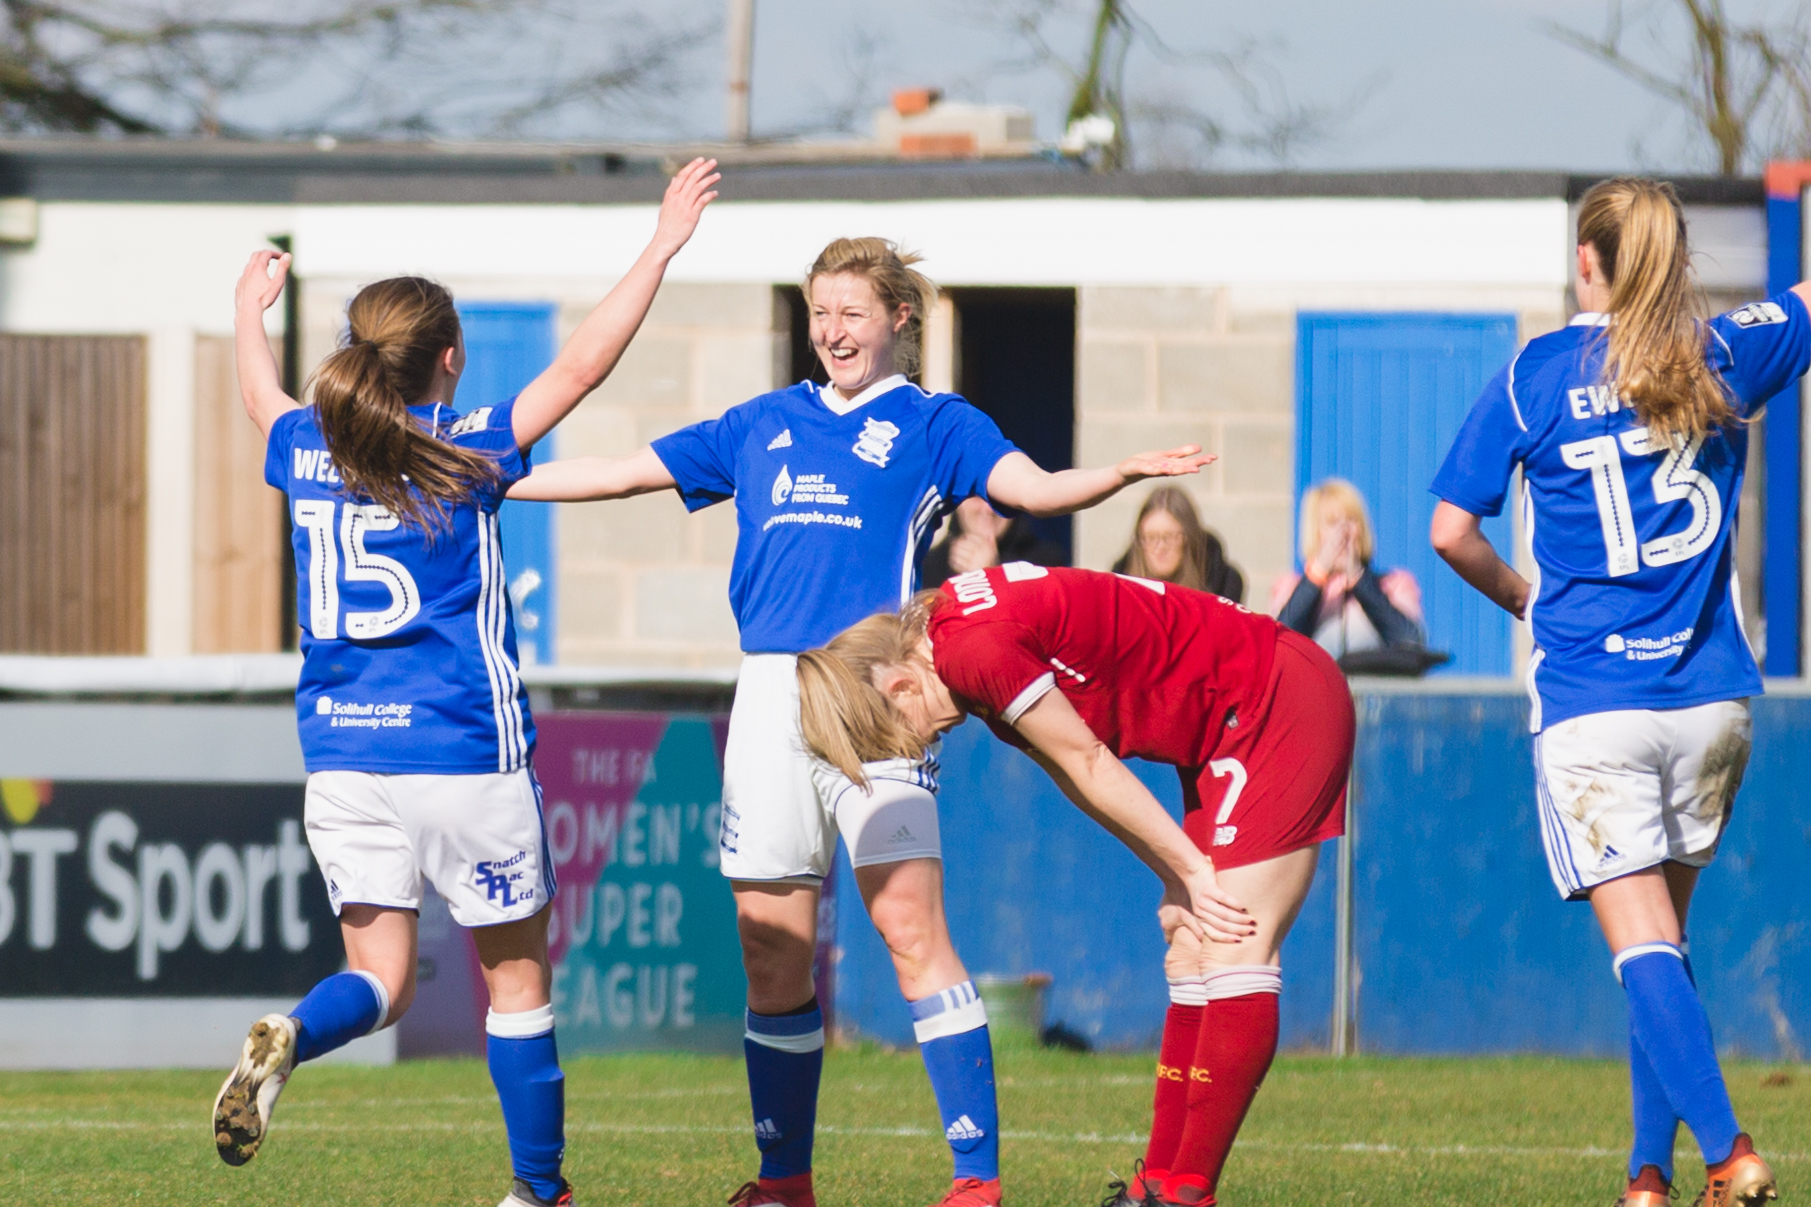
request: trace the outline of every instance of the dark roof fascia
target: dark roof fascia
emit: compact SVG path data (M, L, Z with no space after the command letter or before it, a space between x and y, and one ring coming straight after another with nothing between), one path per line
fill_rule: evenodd
M0 195L31 196L44 200L314 204L631 204L658 201L665 184L664 164L703 148L589 144L492 144L460 146L420 143L336 144L126 140L15 140L0 140ZM1382 198L1460 200L1556 198L1574 202L1599 176L1540 171L1208 172L1156 171L1094 175L1070 160L1055 157L957 162L867 161L727 165L723 190L726 201L878 200L1061 197L1178 199L1201 198ZM1758 206L1765 198L1759 179L1674 178L1688 204Z

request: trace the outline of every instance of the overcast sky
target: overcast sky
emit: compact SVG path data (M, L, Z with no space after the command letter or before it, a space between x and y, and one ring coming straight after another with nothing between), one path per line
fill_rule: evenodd
M1606 16L1606 0L1392 0L1386 4L1333 0L1273 0L1262 6L1216 0L1138 0L1138 9L1175 49L1207 52L1256 43L1294 102L1351 111L1321 143L1300 150L1295 165L1308 168L1527 167L1596 170L1642 167L1677 171L1706 165L1702 151L1688 139L1686 126L1667 105L1544 31L1544 23L1559 19L1596 33ZM752 115L757 135L809 125L855 92L858 78L875 102L896 86L939 85L964 99L1023 104L1035 110L1040 138L1057 136L1067 91L1056 71L1009 72L1000 66L1024 53L1015 36L962 17L991 5L934 0L886 4L840 0L758 0ZM1132 60L1133 95L1180 98L1236 116L1239 108L1210 70L1164 65L1142 52ZM721 130L721 63L720 42L691 65L697 85L673 110L677 124L697 134ZM1087 32L1079 17L1055 25L1059 48L1078 57ZM1266 159L1234 150L1218 155L1220 167L1261 166ZM693 10L706 18L719 6L704 0ZM1732 13L1760 6L1729 0ZM866 61L860 47L878 48Z

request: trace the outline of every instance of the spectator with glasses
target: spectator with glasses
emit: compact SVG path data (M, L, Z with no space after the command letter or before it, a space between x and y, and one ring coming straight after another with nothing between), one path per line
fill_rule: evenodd
M1235 603L1243 603L1245 581L1241 571L1227 560L1220 537L1203 526L1192 500L1182 488L1167 485L1156 488L1141 507L1135 523L1133 541L1113 566L1114 572L1211 592Z

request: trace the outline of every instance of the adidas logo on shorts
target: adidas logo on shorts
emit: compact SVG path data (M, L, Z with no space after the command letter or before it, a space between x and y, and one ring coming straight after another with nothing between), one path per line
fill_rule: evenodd
M896 844L913 841L916 839L906 826L902 825L892 834L888 840L890 844Z
M950 1124L946 1131L946 1139L952 1141L977 1140L985 1137L986 1133L976 1125L968 1115L964 1114Z
M754 1128L757 1141L778 1141L781 1137L781 1132L770 1117L756 1123Z

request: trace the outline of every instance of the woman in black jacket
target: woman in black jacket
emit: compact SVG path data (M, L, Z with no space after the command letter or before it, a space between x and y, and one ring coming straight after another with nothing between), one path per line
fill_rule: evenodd
M1300 539L1304 573L1280 579L1271 601L1280 623L1314 640L1336 658L1383 648L1418 647L1425 645L1419 585L1407 571L1398 570L1379 575L1371 564L1374 548L1372 529L1362 496L1350 482L1331 477L1303 493Z

